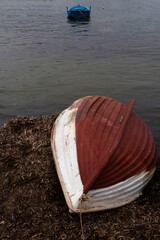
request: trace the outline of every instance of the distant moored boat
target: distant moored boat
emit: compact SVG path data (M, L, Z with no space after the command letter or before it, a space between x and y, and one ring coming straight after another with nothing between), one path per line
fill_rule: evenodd
M140 195L142 190L152 177L154 173L157 159L157 153L154 140L150 131L143 121L133 110L135 101L133 98L128 104L124 104L114 99L102 96L87 96L76 101L67 109L62 112L57 119L53 127L51 138L51 145L57 171L66 201L70 210L74 212L85 212L96 211L119 207L132 201Z
M75 18L89 18L90 16L91 9L88 8L80 5L67 9L67 11L68 17Z

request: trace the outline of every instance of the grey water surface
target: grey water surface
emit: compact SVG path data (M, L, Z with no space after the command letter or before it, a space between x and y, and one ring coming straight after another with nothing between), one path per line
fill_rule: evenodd
M88 95L102 95L114 98L125 103L126 103L132 98L136 98L136 103L134 109L146 123L150 129L156 141L159 150L160 147L160 0L81 0L0 0L0 126L7 122L8 119L24 115L35 116L48 115L60 112L72 104L72 102L81 97ZM70 7L80 4L88 7L91 6L91 17L89 21L72 21L67 18L66 6Z

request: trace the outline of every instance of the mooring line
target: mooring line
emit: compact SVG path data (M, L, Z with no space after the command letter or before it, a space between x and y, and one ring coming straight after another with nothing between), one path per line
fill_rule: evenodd
M85 240L84 232L82 220L82 201L87 201L91 199L91 197L89 196L82 195L79 200L80 202L80 219L81 229L82 235L82 239Z
M83 196L79 199L80 201L80 219L81 229L82 235L82 239L85 240L83 227L82 218L82 204Z

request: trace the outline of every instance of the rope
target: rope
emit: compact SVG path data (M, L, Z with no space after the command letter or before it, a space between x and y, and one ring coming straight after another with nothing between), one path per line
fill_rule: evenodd
M81 212L82 207L83 195L80 199L80 219L81 229L82 235L82 239L85 240L83 227L82 218L82 210Z
M79 198L80 204L80 220L81 228L82 236L82 240L85 240L84 232L82 220L82 201L86 201L90 200L90 197L88 196L82 195L80 199Z
M81 10L78 10L81 14L82 15L85 17L86 17Z

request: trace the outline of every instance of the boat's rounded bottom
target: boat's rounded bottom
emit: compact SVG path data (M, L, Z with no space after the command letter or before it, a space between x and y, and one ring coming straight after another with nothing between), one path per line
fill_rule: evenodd
M134 100L132 100L126 105L110 98L95 96L87 96L76 101L67 109L62 112L55 121L51 137L51 146L58 175L69 210L74 213L100 211L120 207L131 202L140 196L143 189L153 176L156 167L157 153L153 138L147 127L138 116L132 111ZM136 146L135 151L132 150L136 139L137 141ZM112 129L112 139L110 134ZM116 110L113 115L113 109ZM144 144L142 140L145 140Z

